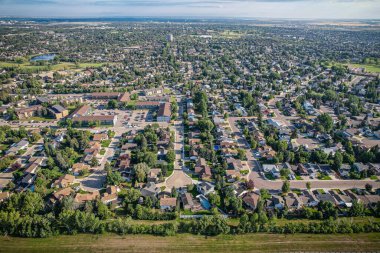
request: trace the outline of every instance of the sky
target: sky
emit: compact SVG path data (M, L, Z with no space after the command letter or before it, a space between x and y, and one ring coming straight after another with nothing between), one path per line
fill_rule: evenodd
M0 0L0 16L31 17L147 17L181 17L256 18L275 18L298 19L380 19L380 0Z

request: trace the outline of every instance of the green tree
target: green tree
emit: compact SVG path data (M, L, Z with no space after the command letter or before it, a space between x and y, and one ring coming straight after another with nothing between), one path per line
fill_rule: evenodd
M115 171L116 172L108 171L107 173L106 180L106 184L109 185L120 185L124 180L120 173L121 172Z
M166 155L166 161L169 163L173 163L175 160L176 154L175 156L175 151L171 149L171 150L168 151Z
M283 182L282 191L282 192L286 194L287 193L290 191L290 184L288 180L287 180Z
M359 201L354 200L350 209L349 214L350 216L355 217L364 216L365 214L365 208L363 204L358 202Z
M98 159L96 157L92 157L91 162L90 160L90 164L92 167L96 167L100 165Z
M107 105L108 109L116 109L118 106L118 102L116 100L112 99L113 100L109 100Z
M324 131L326 132L330 132L332 129L334 124L333 121L332 117L328 114L327 113L323 113L323 114L318 115L317 119L319 123L323 128Z
M338 151L335 153L333 165L333 169L337 170L340 169L341 165L342 167L343 160L343 156L340 151Z
M150 169L150 167L145 163L139 163L135 165L134 164L133 171L134 169L134 174L137 181L138 182L144 182L148 173L149 173Z

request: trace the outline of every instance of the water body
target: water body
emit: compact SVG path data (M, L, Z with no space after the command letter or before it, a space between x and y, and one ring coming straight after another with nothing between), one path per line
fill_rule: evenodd
M30 61L32 62L39 61L49 61L54 59L56 55L57 54L50 53L52 54L45 54L32 57Z

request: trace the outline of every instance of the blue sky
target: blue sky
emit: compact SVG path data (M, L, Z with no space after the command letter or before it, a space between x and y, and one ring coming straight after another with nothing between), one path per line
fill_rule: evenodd
M380 18L380 0L202 0L89 0L0 0L0 16L44 17L82 17L137 16L210 17L236 17L259 18L309 18L313 19L317 18L326 19L376 19Z

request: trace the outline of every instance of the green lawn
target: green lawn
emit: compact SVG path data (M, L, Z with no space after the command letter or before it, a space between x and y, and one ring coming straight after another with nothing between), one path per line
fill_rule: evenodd
M23 120L20 121L31 121L31 120L35 121L39 121L48 122L56 120L51 118L35 117L30 117L30 118Z
M369 73L380 73L380 65L372 64L360 64L346 63L332 62L327 65L330 67L334 65L341 66L346 66L356 68L365 68L365 71Z
M362 234L336 234L330 235L308 234L283 235L259 233L258 234L236 235L228 235L213 237L198 236L187 234L165 237L146 235L130 235L120 236L111 234L101 235L91 235L83 234L72 236L61 236L39 239L35 239L7 237L0 237L0 252L20 252L24 253L33 252L37 253L44 252L105 252L179 252L183 253L190 252L287 252L356 252L375 252L379 250L380 246L380 233Z
M318 179L323 180L332 180L332 178L330 176L326 175L322 176L322 175L318 177Z
M365 71L371 73L380 73L380 65L370 64L350 64L348 65L356 68L365 68Z
M111 142L110 138L109 140L105 140L101 141L101 147L106 148L107 146L108 148Z

